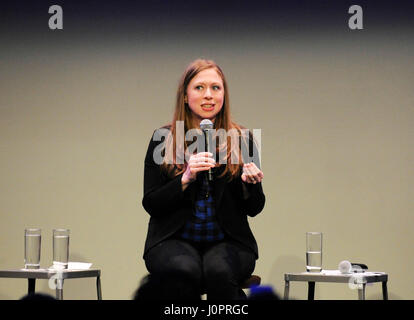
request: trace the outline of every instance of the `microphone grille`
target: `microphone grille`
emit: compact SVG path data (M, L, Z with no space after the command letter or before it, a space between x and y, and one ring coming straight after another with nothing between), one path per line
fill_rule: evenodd
M213 129L213 124L211 120L207 119L203 119L200 123L200 129L204 130L209 129Z
M352 269L352 266L350 262L346 260L342 261L341 261L338 266L339 271L343 274L351 273Z

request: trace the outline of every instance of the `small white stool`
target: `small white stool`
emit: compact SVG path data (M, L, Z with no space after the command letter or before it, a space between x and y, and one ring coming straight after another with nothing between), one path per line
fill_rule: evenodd
M56 279L56 299L63 300L63 283L65 279L83 278L90 277L96 277L97 293L97 299L102 300L100 276L101 271L98 269L76 270L66 269L62 270L44 269L18 269L14 270L0 270L0 278L28 278L28 293L35 293L35 287L36 279L49 279L53 277Z
M358 288L358 296L359 300L365 300L365 294L366 284L369 283L382 282L383 299L388 300L387 284L388 278L388 274L381 272L365 272L345 274L340 273L338 270L322 270L321 272L315 273L310 272L294 273L286 273L284 277L285 279L284 299L288 301L289 295L289 285L291 281L297 281L308 282L308 300L314 300L315 282L346 283L354 285Z

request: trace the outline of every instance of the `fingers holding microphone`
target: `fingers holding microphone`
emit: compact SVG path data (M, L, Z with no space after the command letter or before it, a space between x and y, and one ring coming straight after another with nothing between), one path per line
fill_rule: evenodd
M213 158L213 154L209 152L201 152L196 154L191 155L188 162L186 170L183 175L183 183L191 182L195 180L198 172L206 171L216 166L216 162Z
M190 169L191 173L197 173L201 171L205 171L215 166L216 162L215 161L212 157L213 157L213 154L208 152L201 152L190 157L188 165Z
M213 154L209 152L199 152L201 153L194 154L190 156L187 166L182 178L182 182L187 184L195 180L197 176L198 172L206 171L216 166L216 162L213 157ZM252 162L243 165L243 170L241 178L243 182L248 183L254 184L262 182L264 175L262 171Z

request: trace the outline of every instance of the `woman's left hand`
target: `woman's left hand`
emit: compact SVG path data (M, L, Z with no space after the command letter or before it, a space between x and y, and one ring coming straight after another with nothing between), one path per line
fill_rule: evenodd
M262 171L260 169L256 168L258 167L252 162L243 165L243 172L241 176L242 181L246 183L251 183L255 184L261 182L264 176Z

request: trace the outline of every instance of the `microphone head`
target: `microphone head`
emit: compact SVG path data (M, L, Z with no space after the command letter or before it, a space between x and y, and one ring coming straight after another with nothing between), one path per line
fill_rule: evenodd
M342 261L341 261L338 266L339 271L343 274L347 274L352 272L352 266L350 262L346 260Z
M204 131L205 130L209 129L213 129L214 126L211 120L207 119L203 119L200 123L200 129Z

